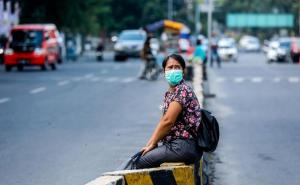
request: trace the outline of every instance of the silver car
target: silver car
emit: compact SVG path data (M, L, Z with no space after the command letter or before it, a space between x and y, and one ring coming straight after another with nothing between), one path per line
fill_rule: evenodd
M238 52L238 50L236 46L235 40L232 38L223 38L218 41L218 53L222 61L232 61L237 62Z
M144 43L146 39L146 32L142 30L125 30L123 31L122 31L117 41L114 46L114 58L116 61L128 59L126 58L130 57L139 57L140 55L140 53L143 48Z

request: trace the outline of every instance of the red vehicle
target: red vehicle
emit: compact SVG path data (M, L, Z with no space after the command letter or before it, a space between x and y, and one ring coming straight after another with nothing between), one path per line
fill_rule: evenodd
M18 71L22 71L24 66L28 66L35 65L40 66L42 70L46 70L49 65L53 71L56 69L56 64L60 57L59 49L58 36L58 32L56 26L53 24L24 24L22 25L18 25L12 28L10 36L9 41L6 48L4 57L5 71L11 71L13 67L17 67Z
M291 42L290 52L291 58L293 63L300 63L299 58L300 60L300 38L295 38L297 37L293 38L292 37Z

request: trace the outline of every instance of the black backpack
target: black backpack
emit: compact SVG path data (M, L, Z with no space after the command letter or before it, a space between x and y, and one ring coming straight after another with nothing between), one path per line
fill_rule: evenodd
M195 137L195 134L189 131L191 129L187 129L194 138L196 139L197 143L197 147L201 150L205 152L214 152L218 144L219 138L219 126L218 122L214 116L209 111L202 109L201 112L201 121L200 125L197 130L197 134Z

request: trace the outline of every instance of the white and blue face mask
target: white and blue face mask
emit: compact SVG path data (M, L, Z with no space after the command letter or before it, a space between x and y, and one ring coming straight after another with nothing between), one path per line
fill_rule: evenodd
M180 82L183 78L183 71L181 70L167 70L169 71L165 71L165 77L167 81L171 86L175 86L180 83Z

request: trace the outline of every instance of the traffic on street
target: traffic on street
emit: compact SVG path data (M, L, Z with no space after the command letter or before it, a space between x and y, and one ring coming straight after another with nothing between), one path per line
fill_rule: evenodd
M173 185L177 184L194 185L266 185L299 184L300 126L300 3L295 1L284 1L176 0L163 1L159 0L136 1L132 0L67 0L38 2L33 0L0 0L0 185L100 185L123 184L130 185L153 184Z

